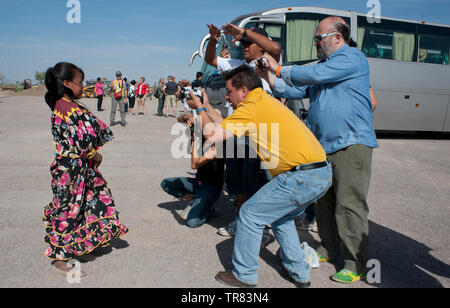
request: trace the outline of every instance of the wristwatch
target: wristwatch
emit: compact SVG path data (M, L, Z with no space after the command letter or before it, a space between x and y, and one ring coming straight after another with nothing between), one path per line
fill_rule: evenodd
M281 71L282 67L280 64L277 68L276 73L276 77L281 78Z
M206 112L207 111L205 107L201 107L201 108L196 109L196 112L198 116L201 111L205 111Z

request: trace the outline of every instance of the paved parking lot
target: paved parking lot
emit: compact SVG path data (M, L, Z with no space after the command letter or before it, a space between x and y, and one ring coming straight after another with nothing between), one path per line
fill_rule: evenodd
M171 145L178 136L170 134L171 129L176 122L175 118L159 118L155 116L156 102L151 102L148 116L132 116L127 119L129 125L125 128L114 126L115 140L101 151L104 158L100 169L112 191L122 221L131 230L127 236L101 251L102 255L92 262L82 263L82 269L89 274L78 284L69 284L63 277L52 274L50 262L44 256L44 229L41 223L42 210L45 204L51 201L50 176L49 168L53 155L49 124L50 112L42 97L11 96L0 100L0 244L2 252L0 256L0 287L137 287L216 288L222 286L213 279L217 271L230 268L233 240L216 235L216 230L232 221L234 209L225 195L220 200L219 216L197 229L190 229L174 213L180 206L160 189L159 183L166 177L185 176L190 172L190 159L173 159L171 153ZM370 209L370 234L371 258L379 261L381 270L380 283L361 282L350 286L335 284L329 278L337 270L332 264L323 264L311 273L314 287L450 287L450 140L437 138L410 138L390 136L379 138L380 148L374 151L372 180L368 201ZM260 253L259 287L266 288L278 287L289 288L294 286L279 276L280 263L276 253L279 247L275 241ZM301 232L299 237L315 248L318 239L316 234ZM105 111L97 115L109 124L109 98L104 101ZM82 100L91 110L95 110L96 100Z

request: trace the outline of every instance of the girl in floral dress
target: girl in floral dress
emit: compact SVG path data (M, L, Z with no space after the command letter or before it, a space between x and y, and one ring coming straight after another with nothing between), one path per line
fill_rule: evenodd
M53 200L45 207L42 220L46 232L45 241L48 245L44 255L55 261L52 267L56 273L65 275L71 270L66 263L70 259L77 258L90 253L99 246L107 246L112 239L120 237L128 232L127 228L119 222L118 215L111 192L98 168L102 161L102 156L98 151L113 139L113 134L107 126L84 107L74 100L81 98L83 85L84 74L81 69L72 64L62 62L49 69L46 74L45 83L48 91L45 97L46 102L53 112L51 118L51 130L55 147L55 158L50 168L52 179L51 185L53 193Z

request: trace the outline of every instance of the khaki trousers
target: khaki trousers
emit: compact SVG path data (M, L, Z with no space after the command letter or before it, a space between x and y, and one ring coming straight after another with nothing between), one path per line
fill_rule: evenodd
M318 200L315 210L317 223L322 244L317 251L323 256L334 261L338 255L340 246L342 242L345 269L361 274L365 274L368 257L368 238L369 234L368 221L369 209L366 200L369 188L371 174L372 154L372 149L363 145L353 145L327 156L333 171L333 179L331 187L324 197Z

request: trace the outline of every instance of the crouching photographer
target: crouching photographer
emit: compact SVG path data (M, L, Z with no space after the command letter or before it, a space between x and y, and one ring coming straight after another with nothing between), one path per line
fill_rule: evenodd
M160 185L165 192L188 203L184 209L175 212L182 218L186 220L187 225L192 228L198 228L210 219L213 213L213 206L220 196L223 184L224 168L224 159L216 159L216 147L211 147L207 152L200 156L198 152L199 147L198 143L201 133L194 132L194 116L189 114L184 114L177 118L178 122L187 124L191 129L192 154L191 157L191 168L197 171L195 178L180 177L164 179Z

